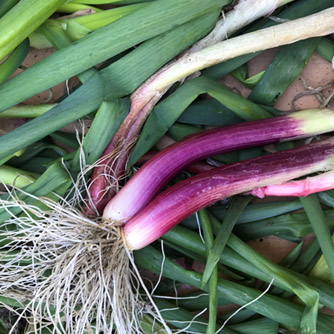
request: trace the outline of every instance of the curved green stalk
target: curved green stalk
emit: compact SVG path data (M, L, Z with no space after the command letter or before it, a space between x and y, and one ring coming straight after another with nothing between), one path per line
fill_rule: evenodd
M315 278L316 278L334 285L334 277L331 273L325 259L324 255L321 255L321 256L314 266L309 275L310 277ZM334 242L334 236L333 234L332 238L333 244Z
M275 280L273 285L292 293L304 294L305 299L310 298L308 302L312 301L312 295L305 294L311 285L314 294L319 294L320 298L320 303L332 308L334 305L334 299L333 290L329 285L317 280L308 278L307 276L294 272L279 265L273 263L256 252L233 235L233 240L228 242L228 247L226 247L221 257L220 262L234 269L269 283L273 277ZM164 240L182 247L200 257L205 255L205 248L197 233L179 226L176 226L162 237ZM229 244L233 242L233 247L238 248L238 252L231 249ZM213 229L217 228L217 223L212 219ZM242 253L238 253L242 249Z

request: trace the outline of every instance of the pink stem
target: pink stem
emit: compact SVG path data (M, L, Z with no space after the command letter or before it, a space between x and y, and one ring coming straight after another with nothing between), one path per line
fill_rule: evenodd
M249 193L255 196L262 198L266 196L300 196L304 197L314 193L329 190L334 188L334 172L330 171L319 175L296 181L292 181L287 183L275 185L270 185L263 187L254 189Z

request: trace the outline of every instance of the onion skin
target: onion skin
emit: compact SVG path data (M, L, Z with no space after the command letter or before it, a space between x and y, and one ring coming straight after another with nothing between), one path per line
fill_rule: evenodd
M188 165L213 155L256 146L270 144L286 140L297 139L334 130L334 111L326 110L305 110L284 116L232 125L201 132L187 137L181 141L164 149L140 168L121 190L106 206L103 215L103 219L115 220L125 222L142 209L167 183L171 178Z
M156 240L184 219L197 211L210 205L224 198L250 191L256 187L262 187L272 184L279 184L315 172L327 170L334 166L334 138L286 151L283 151L269 155L256 158L217 168L206 173L199 174L184 181L180 182L161 193L141 211L123 226L123 236L126 244L130 250L141 249Z

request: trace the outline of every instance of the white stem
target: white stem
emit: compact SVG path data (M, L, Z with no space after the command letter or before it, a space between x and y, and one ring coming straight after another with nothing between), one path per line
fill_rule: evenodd
M236 37L213 45L183 57L163 70L151 80L145 83L141 88L132 95L132 103L138 107L145 104L153 98L161 93L167 87L181 79L205 68L242 55L272 48L279 46L293 43L300 40L314 37L327 35L334 32L334 7L332 7L312 15L253 32Z
M276 8L294 0L240 0L238 4L229 12L218 20L213 30L205 37L196 43L179 58L173 62L166 65L157 72L136 90L131 96L132 106L135 110L141 110L144 106L150 102L152 105L151 110L154 106L154 105L161 97L169 87L170 85L165 86L165 89L159 90L159 93L150 91L146 88L154 87L155 79L160 76L160 74L170 70L171 72L177 64L187 60L190 55L224 40L229 36L251 22L274 11Z
M224 40L229 36L248 24L263 16L265 16L273 12L278 7L287 1L279 0L242 0L230 11L219 19L214 29L204 38L195 44L189 49L188 54L195 52Z

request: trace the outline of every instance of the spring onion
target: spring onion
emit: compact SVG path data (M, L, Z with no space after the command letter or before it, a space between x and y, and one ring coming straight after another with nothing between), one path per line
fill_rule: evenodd
M236 194L245 192L255 187L284 182L311 173L332 168L334 147L334 139L323 141L287 151L283 151L270 155L256 158L217 168L209 172L200 174L178 183L160 194L136 215L125 224L123 235L127 246L131 249L139 249L149 244L160 237L179 222L200 209L214 203L219 200ZM109 219L108 205L103 214L104 219Z
M334 119L333 112L326 110L321 111L311 110L306 110L301 112L295 113L285 116L233 125L219 128L203 132L190 136L160 152L140 169L108 204L105 210L105 218L121 221L125 221L141 210L176 173L186 166L194 162L215 154L228 152L233 150L277 142L283 140L301 138L323 132L330 131Z

